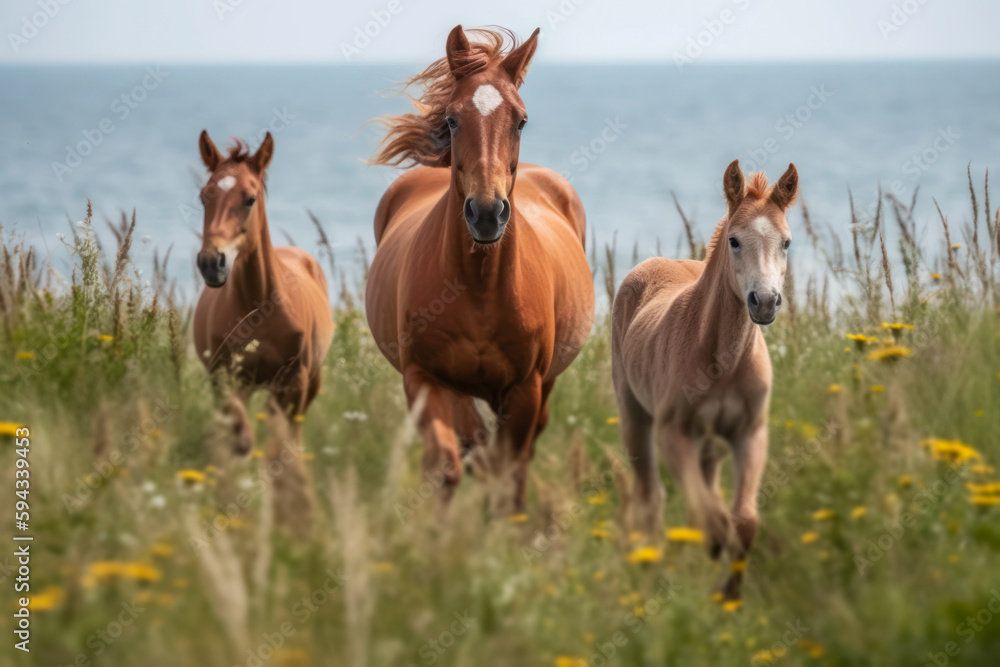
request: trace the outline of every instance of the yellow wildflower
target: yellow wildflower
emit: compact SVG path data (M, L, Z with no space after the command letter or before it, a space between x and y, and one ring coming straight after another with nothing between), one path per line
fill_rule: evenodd
M600 582L601 581L605 578L605 574L603 570L599 570L594 572L593 576L593 580L596 582Z
M828 389L829 393L834 394L840 393L842 389L841 385L837 384L831 384Z
M20 351L16 353L16 360L32 360L36 358L35 353L30 351Z
M995 470L992 466L984 463L979 463L971 466L970 470L975 474L983 476L989 476L994 474Z
M909 475L904 474L900 476L897 480L897 484L902 488L906 488L910 487L913 483L913 478Z
M260 449L254 449L251 453L252 458L259 459L263 457L263 451Z
M801 639L796 643L799 647L806 651L810 658L819 658L823 656L825 652L824 646L810 640L805 639Z
M265 421L266 419L266 414L263 412L257 412L256 415L256 419L259 421Z
M633 606L638 603L641 599L641 595L637 592L633 592L625 595L620 596L618 600L620 606L626 607Z
M858 506L851 511L851 515L852 519L857 519L862 517L866 515L867 511L866 507L862 506Z
M818 533L814 531L810 531L805 533L801 536L800 540L802 544L810 544L816 542L820 537Z
M898 345L892 345L871 352L867 357L869 361L894 361L898 359L908 357L912 355L912 349Z
M728 600L722 603L722 607L724 611L731 612L737 611L741 608L742 604L742 600L736 599L732 600Z
M614 425L619 423L621 418L617 417L613 417L615 416L607 418L606 423L609 425Z
M935 272L930 274L931 279L935 281L939 281L941 280L941 276L940 274Z
M817 521L826 519L830 518L834 515L834 511L829 509L821 509L816 511L812 514L812 518Z
M992 482L984 484L977 484L969 481L965 486L973 495L989 495L1000 494L1000 482Z
M751 665L764 664L768 664L776 661L784 657L787 653L787 649L781 646L775 646L772 650L765 649L754 653L751 659Z
M969 502L974 505L985 507L1000 504L1000 496L990 495L992 496L980 495L974 495L969 498Z
M525 513L518 514L512 515L507 519L511 523L524 523L528 521L529 515Z
M182 481L194 484L203 482L205 479L205 474L199 470L189 469L181 470L176 473L177 478Z
M592 505L601 505L606 504L608 498L606 492L601 492L587 497L587 502Z
M392 563L388 561L381 561L374 564L375 571L382 574L386 574L392 572L394 567Z
M952 250L956 250L961 249L962 245L963 244L961 244L956 243L951 245Z
M874 385L870 387L870 391L873 393L882 393L886 390L884 385Z
M114 341L114 337L110 335L104 334L102 334L97 336L98 340L106 342Z
M0 422L0 436L4 436L15 437L18 430L26 427L20 424L12 422Z
M662 556L660 550L653 547L645 547L634 550L627 557L628 562L635 564L645 564L658 562Z
M611 534L609 530L600 527L596 527L591 530L591 535L597 539L606 540L611 538Z
M901 323L890 323L882 322L882 327L888 329L895 331L899 331L904 329L908 329L910 330L914 329L914 325Z
M953 441L931 438L924 440L920 443L921 447L928 450L935 460L959 463L962 463L973 460L981 460L981 455L975 449L959 441Z
M974 413L976 417L980 418L984 417L985 413L986 412L982 409L977 409Z
M151 549L151 555L162 558L167 558L171 556L175 553L175 549L173 545L165 542L157 542Z
M563 655L557 657L554 662L555 667L588 667L588 661L584 658L567 656Z
M148 582L156 581L160 579L162 575L161 571L157 568L147 564L139 562L124 564L122 575L123 577L139 581Z
M628 535L628 540L634 543L642 541L644 537L643 533L639 531L631 531Z
M63 597L63 588L56 586L52 586L45 588L42 592L30 596L28 607L31 612L40 612L53 610L61 604Z
M668 541L675 542L703 543L704 539L703 532L695 528L685 527L674 527L665 531L665 536Z

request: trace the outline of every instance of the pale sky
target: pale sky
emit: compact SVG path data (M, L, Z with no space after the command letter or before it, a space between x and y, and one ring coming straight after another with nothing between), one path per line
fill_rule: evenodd
M987 58L1000 57L996 28L1000 23L1000 2L993 0L715 0L696 2L668 0L495 0L489 3L458 0L172 0L159 2L126 0L2 0L0 7L0 63L149 63L298 62L333 63L424 62L443 53L444 38L453 25L500 24L525 37L537 26L544 32L539 51L549 61L670 61L683 56L699 61Z

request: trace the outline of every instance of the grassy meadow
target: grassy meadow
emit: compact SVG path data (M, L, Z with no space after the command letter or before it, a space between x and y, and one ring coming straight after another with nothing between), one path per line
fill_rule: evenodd
M724 574L686 524L680 494L668 478L665 531L648 537L629 529L630 473L621 452L611 379L609 325L600 320L581 356L555 386L550 426L537 444L526 515L492 520L485 511L485 486L465 476L444 525L437 521L433 481L420 476L421 443L409 424L400 377L383 359L367 330L358 295L342 289L334 312L337 328L324 371L324 388L304 421L305 464L314 488L314 520L305 535L275 518L265 456L234 460L213 387L191 344L191 305L174 301L165 265L143 278L130 260L130 245L142 219L114 225L117 248L99 247L90 215L56 251L74 254L74 274L57 277L38 253L4 231L0 265L0 502L8 544L14 529L16 454L12 429L30 427L31 654L16 651L9 630L0 652L2 664L134 666L517 665L997 665L1000 654L1000 567L1000 329L997 311L1000 218L977 183L969 210L944 213L885 197L873 220L855 221L847 247L800 206L791 216L797 247L813 246L828 265L811 269L793 259L787 308L767 333L775 374L770 420L771 454L761 498L762 527L740 606L714 602L709 592ZM13 618L16 563L10 547L0 557L7 620ZM611 252L592 250L598 280L613 287L624 275ZM261 448L272 419L259 392L249 407ZM919 241L930 227L949 233L943 247L925 247ZM702 248L692 230L691 253ZM731 488L728 462L722 484Z

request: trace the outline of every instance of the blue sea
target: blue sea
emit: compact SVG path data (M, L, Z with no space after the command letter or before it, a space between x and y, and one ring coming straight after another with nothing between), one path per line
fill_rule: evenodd
M630 263L635 246L640 260L656 253L658 239L663 255L681 253L682 226L669 194L673 191L704 239L722 214L721 176L728 163L738 157L746 170L764 168L773 180L793 161L799 169L802 194L814 221L848 238L850 189L860 210L873 210L878 185L908 201L919 186L918 219L926 223L926 242L936 242L940 233L932 196L956 224L972 219L965 171L969 164L979 184L987 167L1000 175L1000 61L832 64L671 65L533 65L521 92L531 118L522 138L521 159L551 167L568 177L581 195L598 246L616 241L622 266ZM196 292L193 264L203 217L197 194L206 176L197 151L197 134L206 128L221 148L231 136L246 137L254 147L269 128L277 146L269 175L268 215L275 240L315 250L317 234L305 211L313 211L336 246L338 267L355 283L359 277L358 240L372 250L372 216L380 196L397 172L363 164L381 138L372 117L408 110L408 100L388 95L394 82L419 70L421 65L365 66L24 66L0 68L0 224L36 245L58 270L68 272L72 261L56 235L83 218L88 197L93 203L102 237L112 239L103 221L135 209L138 229L137 261L150 268L154 249L173 248L170 270L188 298ZM790 216L799 264L814 262L805 247L800 208Z

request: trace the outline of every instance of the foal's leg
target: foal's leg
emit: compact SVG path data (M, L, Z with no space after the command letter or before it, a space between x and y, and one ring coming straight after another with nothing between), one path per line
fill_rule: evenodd
M482 418L475 408L475 401L473 397L452 392L452 405L454 417L454 428L459 442L461 459L465 462L466 473L473 473L477 468L478 457L485 451L488 444L490 434Z
M410 364L404 368L404 387L410 411L420 408L416 415L417 427L425 443L423 459L423 476L439 489L440 511L445 511L461 478L460 446L455 430L455 403L458 395L452 390L440 384L416 365Z
M635 478L635 506L633 520L638 528L650 535L655 534L661 528L665 492L659 475L656 455L651 437L653 419L638 402L628 387L624 386L617 389L621 433L628 459L634 470Z
M246 405L252 392L250 387L241 387L228 395L222 405L222 412L230 422L234 440L234 452L240 456L248 455L254 447L254 434L247 414Z
M730 574L721 590L726 599L739 599L742 581L747 560L757 534L759 522L757 507L757 498L761 480L765 469L768 446L768 435L766 423L762 423L733 446L735 481L734 495L731 512L737 539L730 552L732 560Z
M514 388L507 397L499 417L500 421L498 436L498 452L501 458L501 485L512 484L512 494L505 488L500 488L501 497L510 498L510 502L494 502L493 512L500 514L509 513L515 514L524 512L528 469L533 453L533 446L542 404L543 385L540 375L534 374L524 383Z
M273 490L276 515L281 525L289 525L302 533L311 523L314 502L312 478L302 458L303 451L301 429L301 423L311 390L312 382L307 369L301 366L282 378L282 385L274 388L269 402L268 435L264 453L264 459Z
M709 540L709 544L729 545L733 542L730 518L720 498L710 490L704 479L701 467L701 453L695 441L677 429L667 425L657 425L657 436L662 455L672 476L684 492L690 523L706 532Z

